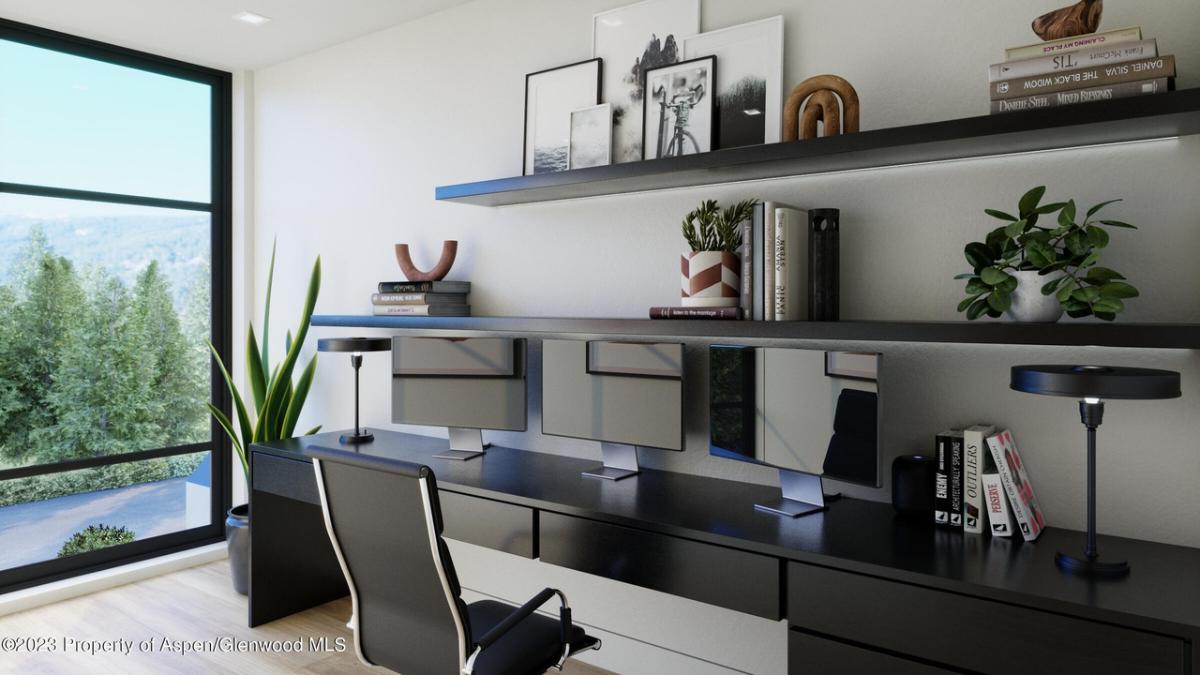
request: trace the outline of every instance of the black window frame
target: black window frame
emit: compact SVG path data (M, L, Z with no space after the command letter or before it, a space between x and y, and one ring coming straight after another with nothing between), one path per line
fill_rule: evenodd
M209 213L211 237L211 340L227 364L231 358L232 254L232 77L231 73L0 18L0 39L204 84L211 86L211 158L210 201L196 202L47 186L0 182L0 193L169 208ZM231 443L214 420L210 426L210 442L16 468L0 471L0 481L5 480L207 451L211 453L210 524L91 552L0 570L0 594L226 540L223 523L232 498ZM230 397L216 363L210 364L211 402L228 415L231 411Z

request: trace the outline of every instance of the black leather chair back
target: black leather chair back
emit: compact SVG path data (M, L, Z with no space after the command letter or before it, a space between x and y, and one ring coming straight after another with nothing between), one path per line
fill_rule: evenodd
M829 444L822 472L827 476L857 483L873 485L877 484L878 450L878 393L844 388L839 396L835 412L834 433Z
M458 673L465 660L472 640L467 611L448 550L441 536L442 524L435 479L429 467L326 448L309 448L307 454L313 458L327 529L349 585L354 609L353 628L360 659L408 675Z

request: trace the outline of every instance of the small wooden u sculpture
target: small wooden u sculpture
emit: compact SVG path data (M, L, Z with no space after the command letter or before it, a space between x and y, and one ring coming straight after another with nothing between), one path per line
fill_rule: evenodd
M793 90L785 104L783 141L790 141L811 139L818 137L818 123L822 124L825 136L859 132L859 119L860 107L858 95L853 86L843 78L833 75L820 75L804 81Z
M442 280L447 275L455 261L458 244L457 240L445 240L443 244L441 255L437 263L430 271L426 272L416 267L411 258L408 244L395 244L395 250L396 259L406 279L413 282L434 281Z

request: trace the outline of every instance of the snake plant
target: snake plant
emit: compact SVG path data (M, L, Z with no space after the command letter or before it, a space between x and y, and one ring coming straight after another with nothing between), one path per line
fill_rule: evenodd
M261 350L251 322L246 343L246 361L254 407L254 417L250 415L246 402L219 353L210 340L208 344L232 398L236 422L213 404L207 404L210 412L229 437L248 479L249 475L248 450L251 444L293 437L296 424L315 375L316 354L293 383L292 377L311 319L319 292L321 276L321 262L319 256L312 269L300 324L293 338L291 331L286 334L284 359L274 367L270 366L268 341L271 299L275 261L275 247L273 243L262 326ZM307 431L304 436L319 432L320 426Z

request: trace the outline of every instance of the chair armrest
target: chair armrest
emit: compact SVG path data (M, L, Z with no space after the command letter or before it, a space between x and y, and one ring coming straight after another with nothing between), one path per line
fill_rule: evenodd
M556 589L546 588L520 607L515 610L476 642L476 647L481 650L488 648L519 623L531 615L542 605L557 594L561 599L560 618L562 622L561 639L565 645L569 637L571 622L570 610L564 594Z

